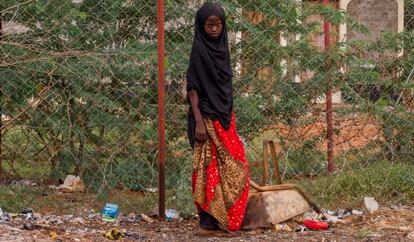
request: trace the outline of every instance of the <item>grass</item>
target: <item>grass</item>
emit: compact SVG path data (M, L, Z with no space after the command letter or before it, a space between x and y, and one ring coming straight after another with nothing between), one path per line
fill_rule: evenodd
M350 151L341 156L337 156L335 162L341 170L337 173L330 175L324 174L325 167L320 168L312 165L324 164L323 157L315 147L304 144L295 150L291 150L286 157L281 157L280 164L282 171L292 172L291 180L287 180L286 175L284 182L297 183L305 188L323 208L363 207L363 197L367 196L374 197L379 203L409 204L414 198L414 162L401 162L377 161L383 158L378 156L372 157L361 154L360 150ZM0 183L0 208L10 212L17 212L26 207L31 207L40 212L70 213L85 209L93 209L99 211L106 202L112 202L120 205L123 213L136 212L148 213L157 207L158 193L145 193L113 188L97 197L96 193L74 194L59 194L45 187L26 187L14 185L5 185ZM175 143L174 151L179 151L169 158L167 165L167 208L174 208L181 212L190 213L195 212L190 189L192 163L191 162L191 153L185 140ZM18 161L14 165L19 177L30 179L42 183L49 180L50 167L41 162L28 162ZM128 181L133 185L139 185L142 180L153 184L156 176L156 169L152 171L155 175L147 177L137 175L136 170L141 171L147 168L130 169L133 164L127 165L125 169L120 171L122 182ZM248 160L258 162L261 158L261 144L260 139L255 139L252 145L246 149ZM251 167L252 179L259 183L263 171L261 167ZM307 174L313 170L317 171L312 178L294 175ZM11 168L8 162L4 162L3 167L5 171L11 172ZM373 149L366 153L375 154L377 150ZM115 177L115 182L120 182L119 177ZM291 170L282 170L286 166ZM48 195L44 196L45 191Z
M310 180L302 180L298 182L325 208L350 207L362 207L364 197L374 197L380 204L409 204L414 198L414 164L400 163L392 163L387 161L373 163L367 166L354 167L350 170L342 171L339 173Z
M116 203L120 205L122 213L129 213L133 212L138 213L148 213L152 211L156 205L154 202L158 200L158 195L155 193L147 193L115 190L106 196L96 197L96 194L90 193L59 193L55 190L43 187L27 187L16 185L0 185L0 208L8 212L17 213L23 209L28 207L32 208L37 212L43 213L66 214L75 214L81 211L88 210L100 211L106 202Z
M41 193L40 189L36 188L31 188L20 186L13 186L15 185L8 186L0 185L0 208L7 211L12 212L16 212L25 207L29 207L32 203L39 203L38 197L41 197Z
M286 181L300 184L307 192L311 194L321 207L330 209L351 207L356 208L363 206L363 197L368 196L373 197L381 204L408 204L414 200L414 164L400 163L393 163L385 161L371 164L367 166L352 167L352 169L341 171L340 173L295 181ZM44 213L51 212L59 214L66 213L76 213L85 209L92 209L98 212L106 202L112 202L120 205L122 213L138 212L147 214L157 208L158 193L147 193L113 189L107 194L97 197L94 193L74 194L60 194L48 188L38 187L27 187L16 185L0 185L0 207L9 212L17 212L26 207L31 207L40 212ZM167 192L167 208L174 208L181 212L187 213L195 212L190 190L190 185L183 184ZM47 196L41 195L45 193L49 194Z
M22 162L14 162L13 167L12 167L10 162L8 161L7 161L2 163L2 168L5 173L9 173L16 177L20 177L31 180L41 181L50 179L50 176L49 176L51 168L49 163L43 162L32 162L28 161Z
M295 183L301 185L307 192L311 194L321 207L333 209L351 207L355 208L359 207L363 207L363 197L373 197L382 204L407 204L412 203L414 196L414 162L400 159L398 162L382 161L385 157L379 148L381 144L375 142L369 143L361 153L361 149L352 149L344 153L337 154L335 157L335 165L339 172L329 175L326 172L325 154L316 148L312 142L306 143L301 144L295 149L290 150L288 154L283 154L279 159L279 165L285 183ZM261 150L260 136L246 151L249 159L258 160L262 159L261 155L254 151ZM260 168L251 167L252 179L259 183L262 172ZM275 137L277 136L269 131L264 136L268 135Z

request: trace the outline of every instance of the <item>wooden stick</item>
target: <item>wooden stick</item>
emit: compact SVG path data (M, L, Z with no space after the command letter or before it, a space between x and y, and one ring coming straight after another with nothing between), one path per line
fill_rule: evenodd
M261 185L263 186L267 184L268 178L268 144L268 140L264 139L266 140L263 140L263 174Z
M282 180L280 174L279 166L277 158L276 150L274 141L272 139L269 143L272 159L274 167L274 175L277 184L282 184Z

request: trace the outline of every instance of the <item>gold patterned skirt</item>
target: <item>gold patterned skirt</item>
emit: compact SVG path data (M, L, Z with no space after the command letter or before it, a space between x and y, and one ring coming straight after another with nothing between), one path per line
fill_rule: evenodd
M196 143L194 149L193 168L192 187L194 200L198 210L201 210L213 216L222 226L230 231L236 231L240 229L244 218L248 198L249 186L249 168L246 159L243 144L236 131L235 118L233 113L230 126L228 130L223 129L219 122L206 119L205 124L207 129L208 139L203 143Z

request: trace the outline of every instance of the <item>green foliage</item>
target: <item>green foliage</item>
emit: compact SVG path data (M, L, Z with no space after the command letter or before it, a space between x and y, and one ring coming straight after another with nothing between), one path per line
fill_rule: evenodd
M413 172L414 168L412 164L399 164L386 161L378 161L366 167L360 164L340 173L327 177L323 177L313 180L301 182L305 189L315 196L319 203L327 207L337 208L338 206L361 207L365 196L374 197L379 202L383 204L391 204L406 203L410 201L414 198L414 191L412 187L414 184L414 179Z
M306 176L313 176L325 174L327 170L326 165L324 152L316 148L317 143L321 141L321 137L317 137L307 140L299 147L291 150L288 153L285 160L282 160L280 165L283 169L281 170L282 174L285 179L289 179Z
M78 4L68 0L66 1L38 1L34 3L17 5L17 1L2 1L3 19L23 24L30 29L27 33L5 35L1 49L3 53L0 82L3 89L2 108L5 114L14 118L16 123L21 123L33 130L32 142L27 149L36 149L43 154L44 159L52 162L51 178L62 178L68 173L76 173L93 174L88 171L123 158L125 152L113 149L115 143L121 141L128 143L147 139L154 140L154 134L148 135L148 130L143 128L149 120L156 118L154 111L147 105L156 103L156 89L150 85L155 75L155 51L154 34L149 31L155 24L155 3L151 1L125 3L125 1L86 1ZM131 152L146 154L153 150L149 146L136 143L139 148L128 147ZM99 165L99 159L105 163ZM130 132L125 137L124 132ZM135 137L130 136L135 133Z
M414 33L411 31L400 33L384 33L383 37L377 41L373 42L350 42L349 45L353 52L351 58L345 58L347 65L347 72L343 77L344 82L341 85L348 103L358 104L368 113L375 117L380 124L385 140L383 146L383 154L387 159L394 160L407 160L414 152L414 147L412 141L413 128L412 111L412 84L414 60L412 51L413 47ZM405 52L401 57L397 57L397 53L401 53Z
M14 212L16 213L21 211L21 209L25 208L31 204L35 201L37 196L40 196L41 192L41 189L32 189L22 186L16 185L12 185L8 186L0 185L0 195L2 198L0 201L0 207L5 211L10 212Z

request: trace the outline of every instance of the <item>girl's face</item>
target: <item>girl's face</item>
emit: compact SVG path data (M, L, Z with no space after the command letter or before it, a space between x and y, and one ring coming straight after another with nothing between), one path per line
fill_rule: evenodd
M204 24L204 29L209 38L214 39L218 39L221 33L223 28L223 24L220 18L214 15L208 17Z

